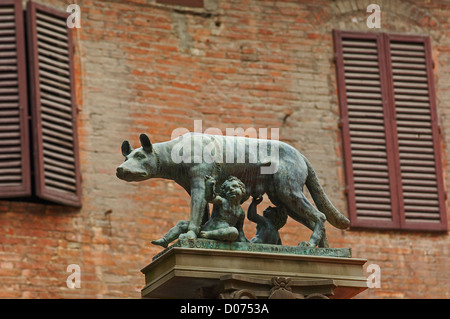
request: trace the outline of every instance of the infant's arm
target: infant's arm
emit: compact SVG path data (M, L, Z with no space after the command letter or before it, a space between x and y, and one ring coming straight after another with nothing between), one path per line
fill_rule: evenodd
M215 204L220 204L222 203L224 199L218 195L215 191L216 180L212 177L206 174L205 179L205 198L207 202Z
M262 195L261 197L257 198L254 198L253 196L252 202L249 206L247 213L247 218L253 222L258 223L256 224L263 223L265 218L259 215L258 215L256 207L263 199Z

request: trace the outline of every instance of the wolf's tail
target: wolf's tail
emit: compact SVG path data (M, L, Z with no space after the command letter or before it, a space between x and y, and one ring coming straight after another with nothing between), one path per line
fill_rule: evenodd
M349 227L350 223L349 219L339 212L334 206L328 198L324 190L319 182L318 178L310 162L303 156L308 168L308 175L305 183L319 211L325 214L328 222L335 227L341 229L345 229Z

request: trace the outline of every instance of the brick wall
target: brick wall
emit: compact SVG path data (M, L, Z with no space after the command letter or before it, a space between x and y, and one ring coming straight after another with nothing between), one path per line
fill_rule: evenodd
M81 8L81 29L75 30L76 48L75 57L83 196L83 208L73 209L59 206L0 200L0 297L27 298L99 298L116 297L139 298L144 279L139 271L161 249L150 244L151 240L159 238L179 220L190 218L188 195L175 183L161 180L127 183L115 178L115 168L123 159L119 150L123 139L128 139L137 148L139 133L146 132L154 142L168 141L174 128L184 127L194 131L194 120L202 120L203 128L218 127L225 135L225 128L280 127L280 139L289 143L306 155L313 164L332 202L346 215L347 211L336 84L331 31L335 28L367 31L366 1L231 1L205 0L205 8L201 9L156 4L154 0L127 1L77 1ZM368 258L367 265L374 263L381 267L381 289L369 289L358 297L367 298L402 297L409 298L448 298L449 276L448 269L450 246L448 234L390 231L342 231L326 225L331 247L352 247L354 257ZM382 12L380 32L398 32L412 34L430 34L432 41L438 112L441 130L445 184L450 184L446 170L450 154L447 148L450 131L450 35L447 27L450 16L450 5L428 1L379 1ZM309 238L311 232L290 219L281 232L284 244L294 245ZM66 285L68 264L79 264L81 271L81 289L69 289ZM65 11L67 1L41 0L40 2ZM247 221L245 228L248 239L254 235L254 226Z

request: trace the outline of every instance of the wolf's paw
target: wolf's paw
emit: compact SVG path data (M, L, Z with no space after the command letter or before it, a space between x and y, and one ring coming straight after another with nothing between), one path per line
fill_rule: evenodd
M180 233L179 239L182 240L192 240L197 238L197 235L192 231L188 231L187 233L181 234Z
M180 240L186 240L187 239L187 235L185 232L184 234L180 234L178 238Z
M303 247L305 247L314 248L315 246L309 242L305 241L303 241L299 243L298 246Z
M197 235L192 231L188 231L186 234L188 240L192 240L197 238Z

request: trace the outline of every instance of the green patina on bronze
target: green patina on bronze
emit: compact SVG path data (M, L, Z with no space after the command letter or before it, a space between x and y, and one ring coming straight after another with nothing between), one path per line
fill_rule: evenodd
M175 247L199 249L224 250L233 251L255 252L262 253L287 254L301 255L320 256L332 257L351 258L351 248L319 248L296 246L274 245L243 242L237 242L229 243L231 242L218 241L198 238L196 239L182 239L178 240L172 245L153 257L153 260L155 260L167 252Z
M247 217L257 224L257 236L251 241L269 245L282 243L278 231L284 224L288 216L312 230L310 240L300 243L299 251L319 252L313 248L329 248L325 230L325 221L337 228L347 229L350 221L336 209L326 195L311 164L301 153L291 146L280 141L232 136L223 136L204 134L189 133L167 142L152 144L147 135L140 134L141 148L133 149L128 141L124 141L121 149L126 161L117 168L116 176L126 181L141 181L153 178L161 178L173 180L185 189L191 197L190 214L190 221L181 221L162 238L152 242L165 248L173 240L192 240L200 237L224 241L224 247L242 247L238 245L250 245L243 232L243 213L234 198L239 194L241 204L251 197L253 205ZM245 185L245 192L238 193L234 190L228 195L218 197L210 196L212 188L216 185L227 185L229 178L234 178ZM259 216L253 207L259 203L265 194L275 207L266 208L264 216ZM316 206L312 205L303 193L303 186L307 187ZM210 219L208 202L214 203L212 215Z

